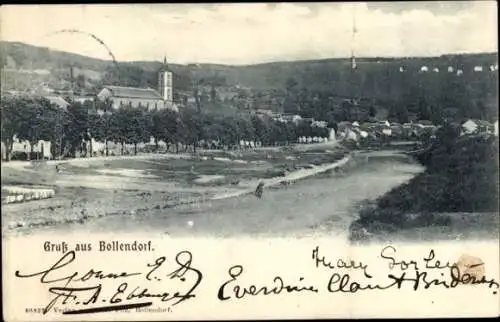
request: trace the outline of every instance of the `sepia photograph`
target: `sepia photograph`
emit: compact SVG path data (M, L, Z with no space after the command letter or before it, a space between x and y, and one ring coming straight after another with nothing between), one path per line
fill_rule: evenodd
M60 268L64 258L82 254L96 251L121 256L115 263L103 255L94 261L116 269L133 260L127 252L154 252L161 240L189 240L199 252L177 253L190 258L180 266L189 272L192 258L227 252L224 258L244 254L221 245L264 242L248 248L255 258L267 247L263 240L290 240L299 246L269 246L276 253L293 255L306 237L316 266L328 264L314 238L334 238L343 244L337 248L354 257L353 247L384 247L378 258L388 259L399 243L417 246L434 245L423 254L426 265L437 256L439 244L480 243L491 245L489 276L475 270L487 259L463 251L458 264L448 266L454 281L489 284L489 298L498 299L498 256L499 235L498 40L497 2L490 1L414 1L410 2L251 3L6 5L0 8L2 243L10 243L4 256L3 277L13 284L28 282L19 271L43 272L45 266L27 264L50 253L45 267ZM33 292L43 301L74 295L47 290L50 285L36 285L47 293ZM331 311L310 307L306 317L321 317ZM228 271L233 280L245 270L236 265ZM23 305L12 300L11 311L29 312ZM360 268L353 263L337 264L337 268ZM454 275L467 271L467 281ZM4 298L15 291L4 287ZM489 306L495 316L500 313L497 307ZM160 297L142 292L139 297ZM41 316L25 315L20 321ZM87 307L77 314L92 313ZM145 315L141 319L166 317ZM125 243L125 236L138 236ZM228 268L217 269L227 276ZM220 288L219 300L226 298ZM315 287L302 287L313 293ZM435 268L444 269L438 260Z

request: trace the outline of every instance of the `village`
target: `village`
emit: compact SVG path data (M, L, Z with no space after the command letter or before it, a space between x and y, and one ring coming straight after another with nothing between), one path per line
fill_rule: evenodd
M85 106L88 114L96 113L101 117L109 116L111 111L126 107L147 111L167 110L177 113L188 108L200 109L202 105L235 102L234 109L251 117L255 117L288 127L317 129L289 135L283 140L278 138L281 133L273 133L277 137L263 142L253 134L240 136L230 144L222 144L219 135L215 138L198 138L197 146L206 149L239 149L258 148L266 145L301 144L350 142L357 146L379 146L390 142L407 141L413 142L427 140L432 137L440 125L427 120L412 119L405 123L387 120L387 113L356 120L335 122L305 117L295 113L276 100L276 94L263 98L261 93L255 101L247 100L240 105L242 92L250 93L251 89L238 88L232 89L207 85L199 87L192 93L175 90L173 73L168 66L167 59L164 58L162 67L157 72L158 88L139 88L111 85L106 85L94 96L83 93L76 94L72 91L55 90L42 83L31 90L25 91L6 90L2 92L2 98L14 100L23 98L44 100L64 114L73 103ZM106 137L98 138L87 128L74 156L91 157L107 155L117 155L151 151L166 152L172 143L156 139L153 135L133 143L116 142ZM9 150L2 140L2 160L19 160L64 158L69 156L54 152L54 140L38 139L23 139L14 134ZM470 118L459 122L452 120L449 124L458 129L462 135L485 133L498 135L498 119L493 123L483 120ZM355 110L358 103L356 99L341 99L339 105L347 104L347 109ZM427 66L422 66L420 73L430 72ZM474 73L483 72L482 67L475 66ZM351 60L352 68L357 68L354 56ZM494 72L496 67L492 65L489 72ZM454 68L449 68L448 72L454 72ZM464 73L461 69L457 77Z
M494 212L496 158L498 147L498 58L496 52L476 49L462 52L453 47L431 52L416 51L386 53L358 47L369 39L366 22L356 22L354 6L341 26L346 42L328 42L321 55L310 51L308 42L298 45L295 56L278 42L270 42L282 54L260 57L260 42L246 52L224 53L215 43L226 41L218 32L205 39L213 39L196 45L174 44L176 37L158 40L146 37L141 48L128 47L97 28L60 29L47 35L44 42L30 42L14 37L2 43L2 131L2 198L5 235L45 231L53 233L74 229L125 231L138 229L154 234L220 234L224 235L310 233L343 234L346 240L388 236L409 229L411 233L428 237L448 237L474 224L481 227L473 233L482 234L498 224L484 224L498 217L481 214ZM61 39L80 41L76 47L48 45ZM324 32L325 39L331 39L329 31L312 28L305 38ZM208 60L208 47L220 53ZM80 51L94 44L93 54ZM394 39L376 38L391 45ZM463 210L468 216L453 216ZM240 61L228 60L225 53ZM428 47L419 43L414 49ZM357 37L368 37L359 43Z

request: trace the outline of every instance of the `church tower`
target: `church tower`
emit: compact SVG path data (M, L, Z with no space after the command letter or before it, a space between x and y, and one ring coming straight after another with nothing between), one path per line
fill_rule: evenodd
M356 7L354 7L353 16L353 27L352 31L351 50L351 67L353 70L357 68L356 60L355 57L354 50L356 39L357 28L356 27L356 18L355 13Z
M167 61L166 57L164 57L163 65L159 71L158 86L158 90L160 94L165 102L166 106L173 106L173 75L172 71L168 68Z

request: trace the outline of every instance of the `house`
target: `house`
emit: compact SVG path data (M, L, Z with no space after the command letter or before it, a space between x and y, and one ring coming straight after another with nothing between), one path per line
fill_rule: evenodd
M477 123L472 120L468 120L462 124L461 127L461 135L477 133L478 127Z
M352 129L352 124L350 122L346 121L342 121L337 124L337 133L338 135L343 132L345 132L350 129Z
M326 128L328 123L325 121L314 121L310 124L312 125L310 126L322 128Z
M461 124L461 135L467 135L481 133L494 133L495 131L495 126L492 124L486 121L482 120L476 120L470 119Z
M362 130L363 130L367 131L372 129L377 124L369 122L365 122L361 124L360 124L359 128Z
M478 125L478 129L480 133L486 133L493 134L494 132L494 124L491 123L485 120L476 120L476 121Z
M394 123L390 126L392 134L398 136L402 136L406 133L405 132L402 125L397 123Z
M72 101L77 102L82 104L88 101L93 102L95 98L94 96L73 96L72 99Z
M334 129L330 129L329 136L328 140L331 141L336 141L336 136L335 131Z
M495 136L498 136L498 121L499 120L495 121L494 126L494 130L493 132Z
M55 95L52 95L48 96L42 96L46 99L52 104L53 104L63 109L67 109L67 107L71 104L64 99L60 96Z
M263 109L257 109L256 111L255 109L255 114L265 116L269 116L269 117L273 116L273 112L271 110Z
M302 119L303 118L299 115L296 115L284 114L280 117L286 122L292 122L296 124L298 124Z
M33 145L33 148L28 140L21 140L15 136L14 136L11 153L14 155L20 153L28 155L29 153L34 152L40 154L40 157L44 159L52 159L51 146L51 141L40 140ZM2 158L7 158L3 154L5 153L2 153Z
M427 120L421 120L416 124L418 124L423 127L431 127L435 125L431 122L432 121Z

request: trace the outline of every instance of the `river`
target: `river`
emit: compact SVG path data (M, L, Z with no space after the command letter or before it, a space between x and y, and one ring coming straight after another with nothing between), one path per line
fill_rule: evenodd
M271 236L276 237L333 234L347 236L349 224L357 218L358 207L364 200L377 198L393 188L409 180L424 169L419 165L406 157L392 154L362 153L354 157L354 161L338 172L325 173L299 181L291 185L265 189L261 199L256 198L253 194L219 200L206 201L201 203L183 205L172 208L152 210L139 215L115 215L91 219L81 224L63 224L43 229L46 233L110 233L119 234L123 233L146 232L152 236L166 234L170 236L209 236L226 237L249 236Z

